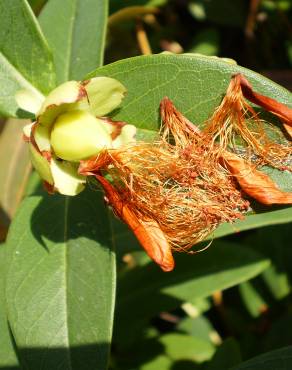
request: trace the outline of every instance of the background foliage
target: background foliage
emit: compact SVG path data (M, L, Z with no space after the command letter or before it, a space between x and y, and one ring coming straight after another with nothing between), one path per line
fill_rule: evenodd
M0 369L66 369L159 370L292 369L291 307L292 252L290 244L292 208L265 208L254 205L254 213L235 225L222 225L213 236L215 240L209 250L196 256L176 255L176 270L171 273L163 273L153 265L124 225L104 206L100 190L93 188L74 198L45 195L36 174L32 173L24 143L20 140L23 121L11 119L1 123L0 150L0 206ZM158 105L163 96L168 95L183 113L200 125L222 99L232 73L242 71L259 91L292 106L292 95L285 89L256 73L221 59L208 57L213 55L234 59L238 64L261 73L291 88L292 30L289 20L292 10L291 2L287 0L244 1L210 0L171 1L161 0L83 0L32 0L0 1L0 111L2 117L25 117L14 101L14 92L24 87L38 94L46 94L57 84L69 79L79 79L97 75L107 75L119 79L128 89L127 97L113 117L139 126L139 138L152 138L159 127ZM291 191L291 175L267 169L280 186ZM165 51L173 53L149 56L150 51L156 54ZM7 239L6 234L13 218Z

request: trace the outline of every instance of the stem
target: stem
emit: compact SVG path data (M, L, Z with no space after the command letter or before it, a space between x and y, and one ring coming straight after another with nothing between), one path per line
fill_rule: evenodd
M149 43L147 35L144 28L143 23L141 20L137 20L136 25L136 33L138 44L142 54L145 55L151 55L152 53L151 47Z
M245 35L249 38L253 38L254 34L254 30L258 8L261 0L250 0L249 12L248 15L245 30Z

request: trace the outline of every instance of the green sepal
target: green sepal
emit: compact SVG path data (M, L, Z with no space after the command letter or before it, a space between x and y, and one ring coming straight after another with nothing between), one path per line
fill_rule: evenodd
M29 143L29 147L31 160L33 166L38 173L41 178L41 179L45 181L51 185L54 185L54 182L50 166L50 164L46 158L42 156L42 155L35 147L32 143Z
M63 104L69 104L74 103L82 99L86 98L86 93L84 88L79 82L75 81L67 81L56 88L50 92L50 93L46 98L41 107L40 111L38 112L38 116L42 116L49 109L53 106L59 106Z
M28 90L22 89L24 90L19 90L15 95L15 99L19 108L20 108L25 111L35 114L40 110L41 106L45 99L45 98L42 94Z
M80 193L85 187L86 177L78 174L78 164L75 164L60 160L55 159L57 158L52 157L51 164L51 169L54 180L54 186L57 191L61 194L70 196L74 196Z
M91 113L95 115L95 116L100 117L105 116L119 106L124 97L127 90L120 82L112 78L106 77L96 77L84 82L84 86L86 90L88 96Z

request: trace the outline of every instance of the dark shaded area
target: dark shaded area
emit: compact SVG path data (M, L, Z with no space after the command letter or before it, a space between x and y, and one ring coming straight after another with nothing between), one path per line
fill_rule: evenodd
M165 50L175 52L180 49L171 49L171 42L178 42L183 52L194 52L231 58L241 65L262 72L267 75L273 80L281 82L284 86L291 87L291 73L289 69L291 62L292 29L291 24L291 1L263 1L259 2L252 0L248 1L242 0L231 1L227 0L170 0L161 2L160 12L155 17L156 21L145 21L145 28L153 53L158 53ZM106 56L107 63L127 57L139 55L140 51L137 43L135 31L135 16L132 20L126 20L110 28L108 46ZM110 1L110 12L114 13L126 6L145 5L150 2L133 0L126 4L121 1ZM255 13L251 8L255 6Z
M87 189L75 197L67 197L57 194L53 195L45 194L41 197L37 206L34 210L31 219L31 231L40 244L46 247L45 238L54 242L59 243L64 241L64 230L67 230L66 237L69 241L81 237L85 237L91 240L98 240L101 245L106 246L109 241L108 228L109 230L108 219L108 211L105 206L103 201L103 197L100 191Z
M0 208L0 242L6 241L5 240L7 235L8 229L10 222L10 218L3 208L1 206Z
M75 347L73 345L70 349L62 348L18 348L17 352L21 366L8 366L0 367L1 370L30 370L34 369L51 370L72 370L76 369L93 370L105 370L108 368L104 363L103 367L98 359L98 353L100 353L102 358L105 351L108 351L109 343L100 343L102 344L87 345Z

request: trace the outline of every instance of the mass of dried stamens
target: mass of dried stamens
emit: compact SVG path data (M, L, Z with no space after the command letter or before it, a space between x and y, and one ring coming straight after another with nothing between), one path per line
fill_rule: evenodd
M110 150L89 161L83 162L81 170L82 173L106 171L112 177L114 187L118 192L124 202L139 219L151 219L156 221L172 248L179 251L188 249L204 239L223 222L231 222L242 217L242 213L248 208L248 202L242 198L242 194L237 188L235 181L223 167L212 157L204 144L198 145L200 137L199 131L176 110L166 98L161 108L164 124L161 134L161 140L155 143L141 143L133 144L122 149ZM166 139L172 135L172 144Z
M277 139L283 140L283 134L281 139L278 132L269 124L269 128L273 135L278 137L276 139L271 139L266 132L266 127L267 123L260 120L253 108L248 104L243 95L241 84L242 80L241 75L234 75L230 83L226 95L208 122L204 130L204 134L212 140L210 149L219 156L226 150L231 150L246 159L258 165L263 165L267 164L275 168L292 171L292 147L291 142L278 143ZM221 153L217 152L220 147Z
M202 240L223 222L230 222L242 217L241 212L247 209L247 202L243 200L240 192L236 188L234 181L222 168L210 165L209 159L204 157L200 151L187 151L162 142L152 145L145 144L129 148L125 151L110 153L113 166L108 166L107 171L114 179L115 188L125 197L131 205L131 209L141 218L148 217L156 220L173 248L177 250L187 249Z

